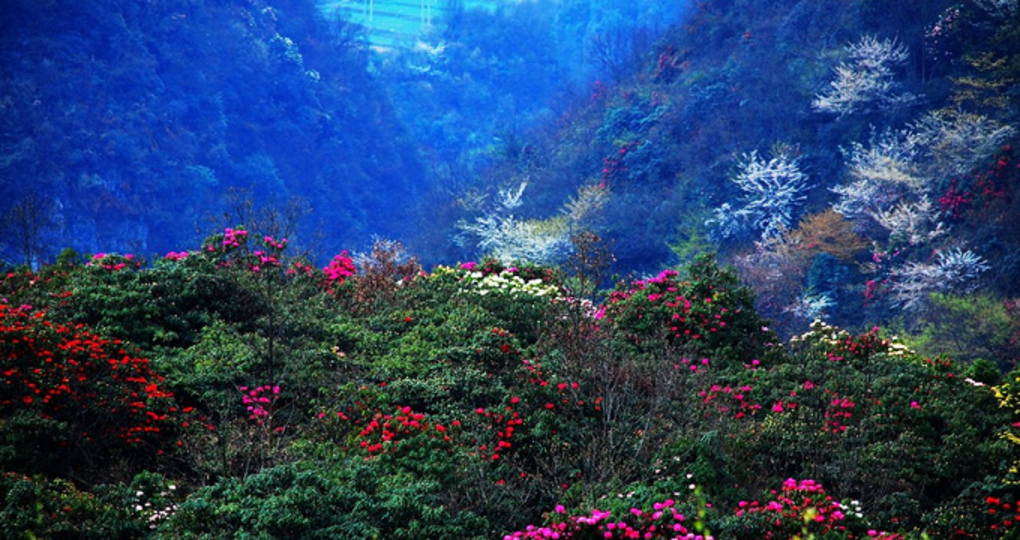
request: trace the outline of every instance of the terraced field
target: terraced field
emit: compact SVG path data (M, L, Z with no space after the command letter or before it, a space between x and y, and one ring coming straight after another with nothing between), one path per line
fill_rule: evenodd
M413 47L420 35L431 25L440 21L447 6L446 0L321 0L319 6L325 15L332 18L338 12L347 16L353 21L363 25L368 29L368 38L373 48L383 51L393 49ZM463 4L466 9L494 9L501 2L506 2L511 0L464 0Z

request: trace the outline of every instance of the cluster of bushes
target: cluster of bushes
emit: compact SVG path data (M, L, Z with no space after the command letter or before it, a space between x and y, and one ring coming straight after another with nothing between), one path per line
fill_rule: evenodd
M810 533L820 538L1007 536L1016 522L1012 465L1017 459L1013 389L992 365L923 357L877 329L857 336L820 323L791 343L783 343L754 310L754 297L733 273L709 257L651 279L621 282L603 298L582 287L597 270L577 262L572 271L491 261L436 268L427 273L395 244L385 243L358 259L341 253L324 269L289 255L286 241L231 228L194 249L144 264L126 255L98 254L85 259L71 254L41 270L14 269L0 280L0 528L2 538L257 538L789 538Z

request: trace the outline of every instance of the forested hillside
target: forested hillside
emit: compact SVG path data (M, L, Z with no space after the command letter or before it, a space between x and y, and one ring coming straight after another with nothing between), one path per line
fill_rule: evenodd
M63 246L90 252L109 250L162 253L196 241L215 225L248 220L228 201L249 199L282 208L295 198L304 200L302 232L308 246L312 230L330 230L323 249L370 245L373 233L390 237L407 233L413 200L424 178L416 154L374 78L368 72L368 50L355 29L322 18L311 2L209 1L123 2L5 1L0 34L0 210L28 215L33 228L15 219L6 220L4 258L12 263L52 261ZM224 197L239 190L245 193L238 197Z
M451 224L470 255L491 254L506 260L520 257L557 263L570 251L569 234L590 229L613 241L620 272L651 273L704 252L719 252L760 295L759 307L789 337L817 318L856 328L902 318L918 331L926 314L961 307L942 295L981 294L979 304L988 305L1018 297L1017 184L1020 166L1015 154L1020 92L1020 11L1015 2L969 1L890 2L873 0L780 2L734 1L703 2L628 68L635 76L594 82L582 101L567 109L555 122L512 142L473 190L465 189ZM1015 361L1017 351L999 348L1006 364ZM975 317L964 305L958 317Z

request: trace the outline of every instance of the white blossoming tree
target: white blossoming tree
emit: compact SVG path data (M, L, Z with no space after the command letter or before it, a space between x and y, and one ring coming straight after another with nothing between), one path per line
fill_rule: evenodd
M831 189L840 197L834 205L835 210L864 229L879 213L890 211L895 205L904 201L915 201L923 195L925 179L921 176L917 163L917 150L912 136L907 132L887 131L873 138L868 146L854 142L847 152L847 182Z
M951 250L940 252L933 263L910 262L893 271L892 299L894 303L908 311L917 311L924 307L930 293L951 293L966 294L974 291L977 286L977 279L989 268L985 260L971 251L956 248Z
M913 124L910 136L912 146L920 150L926 164L927 175L935 179L956 178L966 175L996 152L1016 132L1015 128L1000 123L983 115L956 110L938 110L926 114Z
M716 209L714 218L705 223L714 228L717 237L725 238L735 235L745 226L761 232L761 239L776 237L792 225L795 212L805 199L804 192L809 188L807 175L799 169L799 159L792 150L780 147L773 151L773 157L767 160L759 156L757 152L745 153L738 163L738 171L731 179L742 191L743 205L738 208L725 203Z
M895 40L879 40L872 36L865 36L857 42L849 45L844 49L848 59L834 68L835 79L830 82L828 89L818 94L812 104L814 108L820 112L837 114L841 116L854 113L888 109L909 104L915 100L915 95L900 90L900 84L896 82L894 70L905 63L909 56L907 49Z
M499 190L496 202L486 214L475 218L473 222L463 221L457 225L462 233L457 239L462 243L473 241L479 253L496 259L506 264L516 261L527 261L542 264L551 264L563 259L570 251L570 233L583 226L602 209L608 199L608 192L601 186L584 186L579 189L576 197L571 198L558 215L545 220L522 220L515 213L523 203L523 195L528 183L523 181L516 189Z

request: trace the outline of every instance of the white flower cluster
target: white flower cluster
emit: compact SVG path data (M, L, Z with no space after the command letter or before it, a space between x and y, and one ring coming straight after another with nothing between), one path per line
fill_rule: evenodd
M500 293L518 296L544 297L556 300L560 295L559 289L555 286L547 284L541 279L525 280L511 271L506 270L498 274L491 274L485 275L481 272L472 272L462 281L465 286L463 291L484 296L491 293Z
M154 507L151 501L146 501L146 495L144 491L136 491L135 496L136 502L134 506L134 510L148 515L149 529L156 529L159 522L166 520L176 512L178 508L176 504L171 502L161 509ZM159 498L164 499L169 498L176 489L176 485L170 484L167 489L159 493Z
M742 190L744 205L737 209L726 203L715 209L715 217L706 221L706 225L714 228L714 234L722 240L737 235L746 227L761 231L761 239L767 239L777 237L794 223L794 212L805 200L805 191L810 188L807 175L799 169L799 158L790 151L780 148L773 151L773 157L767 160L754 151L743 155L738 163L738 171L731 180Z
M851 515L859 519L863 518L862 505L858 500L852 500L847 504L842 505L842 507L846 512L847 515Z
M844 340L851 335L847 331L835 326L829 324L819 319L815 319L809 327L809 331L799 336L793 336L790 340L791 344L819 342L833 344Z
M938 292L966 294L976 290L978 277L989 269L985 259L969 250L956 249L940 252L933 263L912 262L894 270L893 298L896 303L907 310L918 310L925 307L929 293Z
M894 40L880 40L871 36L865 36L859 42L846 46L845 51L849 61L842 63L834 69L835 77L826 91L818 95L812 104L815 109L822 112L844 115L857 112L867 112L901 106L912 103L916 98L910 93L899 93L899 85L894 79L894 68L906 63L909 56L908 49Z

